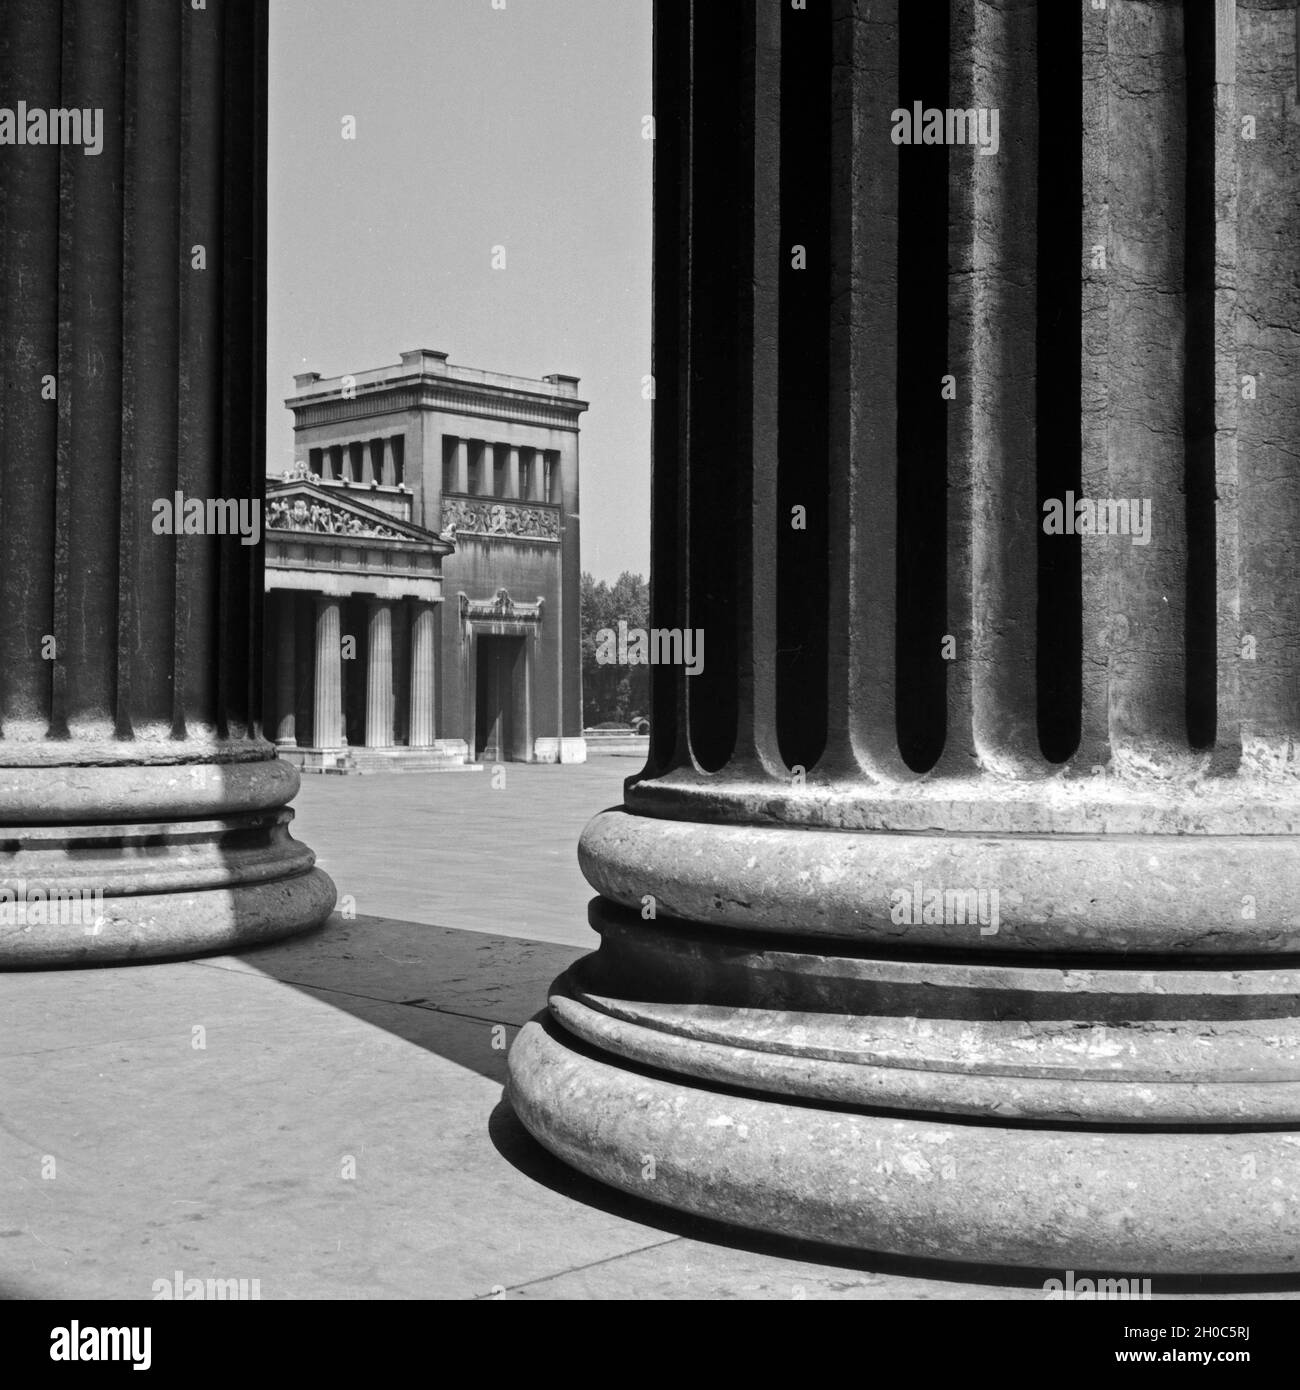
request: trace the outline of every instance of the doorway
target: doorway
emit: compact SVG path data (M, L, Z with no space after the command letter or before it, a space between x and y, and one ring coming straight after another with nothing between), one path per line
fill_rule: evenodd
M529 746L526 668L523 636L481 635L476 640L475 761L499 762L528 760Z

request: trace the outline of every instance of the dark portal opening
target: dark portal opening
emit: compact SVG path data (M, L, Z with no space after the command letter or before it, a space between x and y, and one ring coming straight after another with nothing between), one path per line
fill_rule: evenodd
M341 601L341 633L345 643L341 665L342 677L342 705L345 744L349 747L364 747L366 742L366 682L368 658L366 599L349 595ZM347 645L347 638L352 638L352 645Z
M477 638L476 677L475 759L480 761L528 760L528 746L524 637L485 635Z

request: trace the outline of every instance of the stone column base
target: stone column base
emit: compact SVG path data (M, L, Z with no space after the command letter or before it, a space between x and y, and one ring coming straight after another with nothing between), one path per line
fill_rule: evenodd
M584 873L606 893L590 910L602 946L556 981L547 1018L528 1024L510 1054L510 1095L525 1126L558 1157L598 1179L660 1203L746 1227L889 1254L1057 1270L1101 1269L1119 1276L1286 1273L1300 1270L1300 975L1272 899L1286 899L1292 836L1240 837L1246 844L1165 836L1117 846L1109 868L1147 915L1127 921L1108 897L1100 842L1085 838L911 836L665 822L615 811L596 817L581 842ZM894 924L889 913L890 883L987 884L1018 859L1018 883L998 935L982 935L979 922ZM1190 910L1188 898L1227 909L1231 877L1215 892L1228 857L1253 865L1267 929ZM1096 931L1077 932L1079 895L1092 904Z
M299 788L297 771L277 760L182 765L0 768L0 799L10 823L0 826L4 856L0 882L0 968L107 963L213 953L288 936L322 924L337 898L333 882L315 865L315 855L287 833L293 813L285 804Z
M1300 1268L1300 1137L1285 1133L1157 1133L1111 1130L1017 1128L883 1114L751 1094L689 1078L675 1078L590 1048L550 1020L534 1019L521 1031L510 1053L509 1099L529 1132L562 1161L616 1188L676 1209L753 1229L867 1251L1048 1270L1093 1269L1128 1277L1178 1273L1248 1274L1292 1272ZM563 1015L567 1024L584 1015L596 1033L611 1021L577 1005Z

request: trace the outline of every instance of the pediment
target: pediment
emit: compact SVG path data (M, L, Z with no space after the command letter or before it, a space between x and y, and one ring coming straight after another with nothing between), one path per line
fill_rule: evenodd
M326 488L306 477L294 476L266 482L265 509L267 531L330 539L366 539L408 542L450 553L455 547L434 532L394 517L357 499L363 493L360 489Z

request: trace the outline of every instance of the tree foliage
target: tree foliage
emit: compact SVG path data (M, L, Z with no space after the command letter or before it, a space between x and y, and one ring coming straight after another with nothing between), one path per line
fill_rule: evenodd
M629 727L638 717L649 717L649 669L642 665L599 664L596 659L597 635L603 628L617 633L620 620L629 628L649 628L649 585L643 576L624 571L612 586L584 572L581 587L581 616L584 725L589 728L611 723Z

